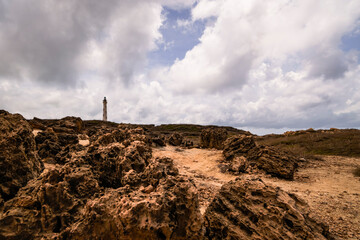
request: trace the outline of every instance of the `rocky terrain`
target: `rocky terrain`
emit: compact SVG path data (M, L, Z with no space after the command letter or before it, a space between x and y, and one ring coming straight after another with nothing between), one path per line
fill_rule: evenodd
M79 118L69 117L58 120L44 120L35 118L27 122L21 115L0 111L0 194L0 239L338 239L356 239L360 236L359 225L359 190L359 179L349 173L345 177L354 184L342 191L340 196L333 197L338 191L325 191L330 187L325 184L321 189L311 188L313 183L319 181L324 182L333 177L331 167L326 176L325 160L307 160L283 149L259 143L256 137L247 132L230 128L168 125L164 126L119 124L99 121L83 121ZM343 214L341 209L330 210L341 199L347 215ZM340 163L337 170L341 176L345 174ZM356 158L350 168L356 167L359 162ZM325 175L312 173L317 170ZM320 204L328 200L329 204Z

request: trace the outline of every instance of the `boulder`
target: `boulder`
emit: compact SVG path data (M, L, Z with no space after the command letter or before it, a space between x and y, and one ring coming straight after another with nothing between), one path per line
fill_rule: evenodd
M51 128L47 128L46 130L37 134L35 138L39 155L42 159L47 161L54 160L58 163L64 164L65 159L65 155L71 155L71 152L77 151L81 150L81 146L78 144L79 140L77 134L71 133L57 133Z
M71 239L95 239L101 236L105 239L202 239L203 233L203 229L196 189L186 178L179 176L177 169L173 167L172 159L154 159L141 175L141 181L133 188L125 187L111 190L98 199L88 202L85 208L83 219L71 229L63 234Z
M80 213L84 206L84 202L94 197L95 193L99 192L100 188L90 168L82 166L76 167L72 164L68 164L59 169L52 169L42 175L41 178L31 181L19 191L18 195L5 203L3 212L0 216L0 239L42 239L46 236L54 238L68 227L79 219Z
M0 110L0 187L0 195L2 199L6 201L14 197L18 190L26 184L30 180L38 176L43 169L43 164L40 160L36 151L36 146L34 137L31 126L28 123L20 114L11 114L5 110Z
M178 133L173 133L168 139L168 143L173 146L181 146L183 142L184 139L182 135Z
M237 135L227 139L224 144L223 154L226 160L232 160L235 156L239 155L240 156L247 156L248 152L256 147L255 141L253 136L249 135Z
M247 171L248 167L264 170L267 173L273 176L289 180L293 179L296 170L298 166L299 159L292 154L272 147L259 145L256 144L253 136L243 135L239 135L231 137L225 141L223 153L225 160L225 164L230 172L237 174Z
M70 157L64 154L63 165L58 164L46 169L39 177L28 182L26 186L20 189L16 197L4 203L0 197L0 239L151 239L201 239L204 233L197 192L193 183L185 176L180 175L172 160L168 158L151 158L151 150L140 132L127 129L119 129L106 136L107 141L99 140L92 143L87 150L79 152Z
M205 213L204 219L206 230L205 236L210 239L295 239L333 239L326 226L309 217L309 206L302 200L293 194L289 194L279 189L266 184L260 178L238 178L235 180L223 185L220 191L215 197L207 209Z
M45 130L47 128L45 124L43 123L41 119L34 117L33 119L28 121L30 125L33 129Z
M166 139L164 135L160 134L153 134L149 136L151 140L153 145L156 147L156 146L160 146L161 147L166 146Z
M251 151L248 156L248 160L252 163L258 168L263 170L269 174L273 176L285 179L292 180L295 172L298 167L299 158L295 157L293 154L277 149L273 147L265 146L259 146Z
M81 118L77 117L65 117L60 120L60 127L67 128L67 129L71 129L75 132L77 133L81 133L84 129L84 124Z
M44 132L40 132L36 135L35 139L37 146L39 156L43 159L48 158L53 158L61 151L61 147L59 144L58 138L56 133L54 132L52 128L47 128Z
M226 130L219 128L208 128L203 130L202 130L200 138L201 147L206 148L212 148L219 149L223 149L225 140L227 139L228 134Z

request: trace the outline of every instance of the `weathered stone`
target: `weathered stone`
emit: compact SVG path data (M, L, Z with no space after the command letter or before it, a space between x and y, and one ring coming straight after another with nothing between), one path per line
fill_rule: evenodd
M161 147L166 146L166 140L164 135L158 134L154 134L150 136L150 138L152 142L154 145L155 146L159 146Z
M254 140L253 136L239 135L230 138L226 140L223 152L226 161L225 164L231 172L237 173L246 172L248 167L251 166L263 170L267 173L280 178L288 179L292 179L297 168L299 159L292 154L272 147L264 146L257 146Z
M249 151L257 147L256 146L253 136L247 135L237 135L232 137L228 138L224 144L224 148L223 153L224 157L228 160L230 160L233 158L237 155L242 156L246 156Z
M168 140L168 143L173 146L181 146L183 142L183 136L181 134L177 133L173 133L173 135L172 133Z
M152 183L146 187L135 187L134 191L125 187L112 190L108 192L102 197L93 201L89 201L86 206L83 218L74 228L63 234L72 239L92 239L101 236L110 239L201 239L203 235L203 227L197 197L197 192L193 184L183 177L180 177L174 167L171 160L167 159L157 159L152 161L143 173L141 178L150 180L151 178ZM148 180L143 180L140 184L149 184Z
M253 163L258 167L256 168L262 169L266 172L272 175L277 177L291 180L294 176L294 174L298 166L299 159L294 156L293 154L282 151L273 147L264 146L260 146L250 151L248 156L248 160Z
M225 140L227 139L228 134L226 130L219 128L209 128L202 130L200 138L202 148L208 148L223 149Z
M36 151L36 146L32 129L26 120L19 114L11 114L4 110L0 110L0 195L5 201L14 197L18 190L30 180L38 176L43 168L43 164L40 160Z
M210 239L296 239L333 239L329 232L327 227L318 223L313 219L308 216L308 212L309 206L302 200L292 194L288 194L280 189L266 184L260 179L248 178L239 178L222 186L221 190L216 196L205 212L205 222L206 232L205 236Z

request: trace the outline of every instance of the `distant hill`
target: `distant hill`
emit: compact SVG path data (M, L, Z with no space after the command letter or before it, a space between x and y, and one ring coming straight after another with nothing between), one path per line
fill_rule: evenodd
M298 154L305 155L311 154L320 155L335 155L356 157L360 157L360 130L356 129L338 129L332 128L328 130L314 130L312 129L286 132L283 134L273 134L257 137L257 142L262 144L275 146L280 148L292 151Z

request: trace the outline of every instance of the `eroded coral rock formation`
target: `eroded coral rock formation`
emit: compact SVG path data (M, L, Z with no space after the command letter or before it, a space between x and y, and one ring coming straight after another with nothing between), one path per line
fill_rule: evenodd
M71 151L79 150L82 146L78 145L79 141L77 134L71 133L57 133L51 128L47 128L46 130L38 133L35 138L37 146L39 156L44 160L51 159L59 163L64 163L66 159L66 155L70 154Z
M291 194L288 194L280 189L265 184L261 179L255 178L238 178L235 180L223 185L220 191L206 210L204 222L206 227L206 232L205 236L210 239L296 239L333 239L326 227L308 216L308 205L302 200Z
M31 127L23 117L19 114L11 114L4 110L0 110L0 197L5 200L8 200L14 197L18 190L22 187L31 179L38 176L43 169L43 165L38 156L35 142Z
M173 133L173 135L172 133L168 139L168 143L173 146L181 146L183 142L184 139L182 135L178 133Z
M55 132L60 133L81 133L84 129L84 124L81 118L77 117L66 117L58 120L54 119L50 120L46 120L37 118L34 118L28 121L31 126L35 129L45 130L46 128L51 127Z
M297 168L299 159L290 153L282 151L273 147L257 145L254 140L253 136L241 135L237 135L226 140L224 144L225 146L223 152L229 171L236 173L246 172L249 166L250 167L264 170L267 173L280 178L288 179L292 179Z
M59 120L34 120L33 126L43 130L34 138L31 127L21 115L0 111L0 239L109 239L284 239L332 239L326 228L308 216L308 206L300 199L279 189L267 185L259 179L250 178L240 178L223 186L218 194L212 192L204 185L198 189L195 181L188 176L180 174L172 159L165 157L152 157L153 136L141 128L115 124L97 126L95 121L91 128L84 130L80 121L76 118L67 118ZM285 178L292 177L295 167L293 158L271 148L257 145L252 136L238 136L230 138L224 142L225 134L219 130L206 134L207 147L225 146L223 153L231 171L236 172L245 172L254 167L262 169L271 174ZM198 193L215 197L203 216L200 214ZM169 139L172 144L178 146L191 146L192 142L187 140L180 135L173 134ZM86 147L79 144L79 137L91 140ZM162 136L157 145L165 144Z
M202 223L197 198L197 192L194 186L185 177L180 177L177 170L173 165L172 159L156 159L150 163L148 167L138 177L134 176L136 180L131 184L134 186L127 185L123 187L106 191L104 195L95 201L89 201L85 207L83 219L75 227L64 233L72 239L92 239L99 236L103 236L109 239L201 239L203 232Z
M223 149L225 140L227 139L228 135L227 131L225 129L217 128L208 128L201 131L200 139L201 147L206 148L212 148L219 149Z
M165 158L152 159L151 150L141 129L118 129L100 136L88 147L87 151L75 151L70 156L65 154L63 164L50 164L40 176L28 182L13 199L4 202L3 210L0 215L0 239L45 239L49 238L66 239L140 239L199 239L203 234L203 228L196 188L186 177L180 176L171 159ZM49 130L47 134L52 136L44 139L53 139L58 143L58 136Z

